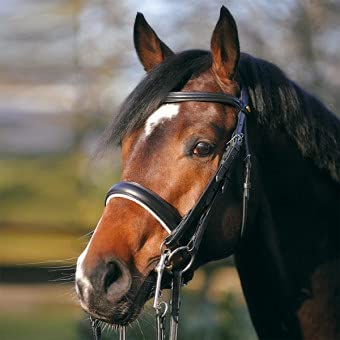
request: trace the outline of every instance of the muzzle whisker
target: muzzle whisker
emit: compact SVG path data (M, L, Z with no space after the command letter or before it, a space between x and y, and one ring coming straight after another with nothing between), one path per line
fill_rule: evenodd
M83 235L78 238L80 240L86 238L92 237L92 236L94 232L94 230L92 230L87 233Z
M137 318L136 323L139 320L143 321L143 322L154 329L155 329L155 324L154 322L150 320L150 318L154 319L154 314L148 311L147 314L143 309L143 311L140 315L138 320ZM140 327L140 324L137 325Z
M71 277L62 277L54 279L50 279L49 282L62 283L71 283L75 282L75 277L73 276Z
M56 263L60 263L63 265L66 263L64 262L69 262L73 261L71 265L77 266L76 265L74 262L75 259L76 261L78 257L72 257L70 258L54 260L51 260L35 262L20 263L17 265L34 265L34 266L38 265L53 264L54 266L52 267L58 267L56 266L55 265Z
M76 269L76 265L75 264L73 265L58 266L44 267L50 272L55 272L64 270L67 271L75 270Z

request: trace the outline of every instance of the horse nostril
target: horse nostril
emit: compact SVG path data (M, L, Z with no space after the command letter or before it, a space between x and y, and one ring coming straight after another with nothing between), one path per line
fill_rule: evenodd
M107 269L107 271L104 280L104 288L107 293L108 288L122 277L122 271L118 263L113 261L106 263Z

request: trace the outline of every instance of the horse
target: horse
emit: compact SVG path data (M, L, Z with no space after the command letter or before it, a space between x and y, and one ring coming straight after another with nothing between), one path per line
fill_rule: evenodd
M166 240L175 233L168 225L181 223L196 209L197 203L216 177L225 155L226 145L246 137L229 167L227 188L219 188L204 220L205 229L201 230L199 248L187 266L183 281L189 281L197 268L208 262L228 257L233 254L250 315L259 339L301 339L328 340L340 338L340 208L340 169L340 123L337 117L319 100L288 78L280 68L269 62L241 52L236 23L228 9L222 6L219 18L212 35L210 51L192 50L175 53L160 39L141 13L137 14L134 26L134 43L137 54L146 72L145 76L123 103L118 114L107 128L104 137L104 146L121 145L122 161L121 185L129 187L119 191L116 186L110 192L102 215L88 245L78 259L76 273L76 289L82 308L94 318L109 324L121 326L128 325L136 319L146 301L155 295L156 279L155 270L161 259ZM187 242L197 230L197 223L190 223L181 236ZM161 202L158 208L153 210L147 207L145 195L152 201ZM246 124L241 133L234 134L239 127L241 112L246 118ZM169 274L160 281L160 289L169 288ZM128 190L135 190L133 198L126 199ZM251 168L244 166L248 159L251 155ZM243 182L247 172L252 183ZM248 197L244 200L245 190Z

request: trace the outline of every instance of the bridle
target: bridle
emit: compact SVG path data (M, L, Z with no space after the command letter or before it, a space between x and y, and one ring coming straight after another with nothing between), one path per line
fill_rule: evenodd
M157 276L155 294L153 307L156 311L157 340L165 340L165 320L170 305L161 298L161 286L163 274L165 270L171 274L172 280L172 286L169 340L176 340L177 336L180 302L180 290L184 282L183 275L192 265L199 248L208 223L208 218L219 193L224 193L228 186L233 165L240 154L243 144L245 148L245 168L243 188L243 203L240 239L244 234L247 217L250 183L251 157L249 148L246 121L250 109L248 103L248 96L246 90L242 89L240 98L222 93L200 92L170 92L162 104L191 101L208 102L215 102L235 107L238 111L238 118L236 127L230 140L226 143L224 151L216 173L211 180L192 209L182 218L176 209L154 192L134 182L121 182L112 186L105 197L105 206L112 198L121 198L133 201L151 214L169 234L161 244L161 257L155 269ZM95 339L100 339L100 329L97 320L91 319ZM125 328L120 328L120 340L126 339Z

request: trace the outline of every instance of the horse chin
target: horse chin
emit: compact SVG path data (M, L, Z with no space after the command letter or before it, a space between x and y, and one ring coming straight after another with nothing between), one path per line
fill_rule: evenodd
M88 311L94 318L112 326L114 328L121 326L126 326L130 324L135 321L140 314L146 302L154 296L155 289L156 283L156 277L154 272L151 272L146 278L139 288L133 285L127 294L121 298L122 299L114 304L116 305L106 308L105 312L101 311L99 314L96 310L90 310Z
M119 301L115 305L108 308L104 311L98 312L96 309L86 308L86 311L96 319L110 325L114 328L121 326L126 326L135 321L140 314L146 302L154 297L156 286L156 274L153 270L145 279L138 289L134 284L128 293ZM171 275L164 271L161 289L171 289ZM184 283L190 281L194 273L190 271L184 276Z

